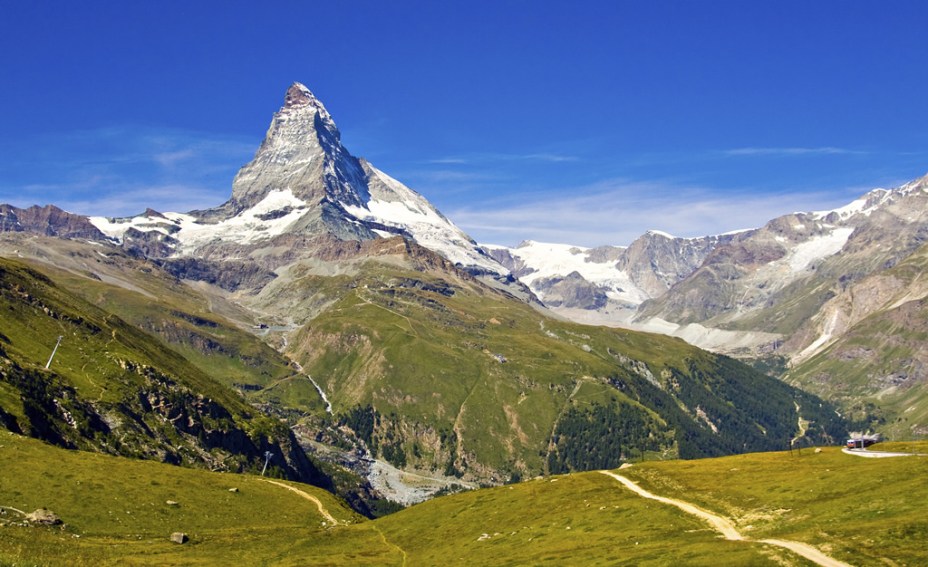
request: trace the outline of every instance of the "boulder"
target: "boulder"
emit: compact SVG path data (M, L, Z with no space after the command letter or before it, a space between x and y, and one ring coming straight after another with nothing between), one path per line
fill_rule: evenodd
M189 539L187 534L182 532L175 532L171 534L170 539L173 542L177 544L183 544L188 543Z
M25 519L30 523L36 525L45 525L49 526L62 524L61 518L53 512L44 508L40 508L31 513L25 515Z

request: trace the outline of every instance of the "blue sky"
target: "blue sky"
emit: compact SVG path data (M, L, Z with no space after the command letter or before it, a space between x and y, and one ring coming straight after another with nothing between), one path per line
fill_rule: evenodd
M22 206L51 203L82 214L130 215L145 210L181 211L218 205L229 197L234 172L252 157L290 82L302 81L328 106L349 149L421 193L479 242L514 245L525 238L582 245L624 244L651 227L687 237L756 226L781 213L838 207L873 187L891 187L928 173L928 43L924 36L928 3L919 1L637 2L468 1L464 2L278 2L264 9L251 2L0 2L0 201Z

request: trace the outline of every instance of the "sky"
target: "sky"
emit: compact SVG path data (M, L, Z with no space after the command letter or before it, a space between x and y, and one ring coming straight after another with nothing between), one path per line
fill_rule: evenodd
M759 226L782 213L836 208L875 187L894 187L928 173L928 40L928 1L603 1L293 2L155 2L0 0L0 202L21 206L50 203L79 214L117 216L141 213L145 208L177 212L219 205L229 197L234 173L252 158L292 81L306 84L331 112L347 149L420 193L479 242L513 246L526 239L588 246L624 245L651 228L687 238Z

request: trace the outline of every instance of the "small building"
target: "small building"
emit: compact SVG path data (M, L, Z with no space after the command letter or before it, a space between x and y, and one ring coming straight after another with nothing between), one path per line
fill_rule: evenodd
M879 442L881 438L879 434L852 434L852 436L847 440L846 445L848 449L863 449Z

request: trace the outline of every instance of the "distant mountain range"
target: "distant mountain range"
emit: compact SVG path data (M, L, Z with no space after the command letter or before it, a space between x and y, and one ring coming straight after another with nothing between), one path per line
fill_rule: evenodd
M545 473L610 467L634 458L693 457L789 447L791 442L834 442L852 425L892 425L908 402L922 409L918 301L925 179L891 192L874 192L859 203L835 212L790 215L753 231L689 240L651 231L627 247L588 248L528 243L514 249L478 245L417 193L346 151L331 115L304 85L293 83L253 159L234 178L230 200L214 208L184 213L149 211L129 218L83 217L49 206L23 209L0 205L0 251L109 317L120 318L224 388L233 390L254 408L288 422L321 468L368 475L371 458L445 481L499 482ZM769 369L791 367L786 379L841 402L843 417L829 403L726 356L710 353L673 338L634 330L584 325L575 321L657 330L682 336L695 345L751 359ZM8 336L0 356L41 376L45 343L54 344L54 327L45 328L25 349L20 336ZM846 385L846 369L833 374L828 364L866 359L872 366L854 387ZM924 413L910 410L894 431L910 436L923 434ZM905 351L912 363L901 373L872 376ZM0 407L13 425L25 419L11 397L0 396ZM898 349L852 339L855 332L874 337L878 328ZM52 374L65 385L91 375L85 367ZM78 387L75 394L93 409L94 397ZM872 387L892 383L896 398ZM338 472L332 483L350 486ZM106 341L94 348L109 357ZM21 317L44 317L33 309Z
M654 331L680 337L697 346L759 362L790 381L838 402L856 414L873 413L874 424L902 437L928 435L928 350L919 336L926 323L923 305L928 289L921 276L928 238L928 176L891 190L876 189L838 210L782 215L759 228L731 234L683 239L656 231L647 232L628 247L583 248L526 241L516 248L488 247L491 255L515 273L549 308L576 321Z

